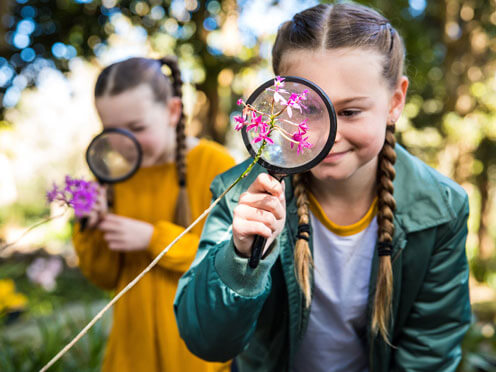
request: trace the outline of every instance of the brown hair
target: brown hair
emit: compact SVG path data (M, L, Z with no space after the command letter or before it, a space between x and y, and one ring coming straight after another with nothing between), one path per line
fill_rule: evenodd
M383 57L383 75L392 90L396 87L403 73L404 58L405 54L403 40L385 17L370 8L353 3L340 3L335 5L321 4L296 14L293 19L282 24L278 32L272 52L274 73L279 74L284 67L283 55L292 50L304 50L350 48L366 48L379 52ZM394 164L396 160L394 130L394 123L387 123L385 142L379 156L377 183L378 201L378 251L380 263L374 300L372 323L373 332L381 334L388 343L388 327L391 313L392 291L392 268L391 261L392 239L394 231L393 216L395 208L395 201L393 195ZM309 232L301 233L309 230L299 228L294 254L296 275L308 307L311 301L310 270L312 262L308 241ZM300 226L308 225L308 201L302 175L297 175L293 179Z
M157 102L165 103L170 97L175 96L182 99L182 80L176 58L172 57L166 57L159 60L138 57L132 58L107 66L99 75L95 86L95 97L101 97L107 95L117 95L125 91L136 87L142 84L146 84L150 87ZM178 224L185 227L189 225L190 219L190 210L186 188L186 165L185 161L186 145L185 122L182 108L180 117L176 127L176 154L175 158L180 190L176 204L174 221ZM162 68L165 64L170 70L170 78L163 73Z

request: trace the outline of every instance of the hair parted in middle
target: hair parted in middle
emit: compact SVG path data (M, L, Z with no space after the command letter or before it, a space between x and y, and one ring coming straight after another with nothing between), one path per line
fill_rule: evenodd
M297 50L323 50L343 48L366 48L376 51L384 56L382 74L391 90L395 88L403 75L405 52L403 40L387 19L375 10L355 3L348 2L331 5L321 4L298 13L289 21L282 24L278 31L275 43L272 50L272 63L275 74L279 76L284 67L284 57L287 52ZM387 123L385 141L379 156L377 176L378 211L377 217L378 225L378 251L380 263L373 305L372 328L375 333L380 333L386 342L388 342L388 328L391 314L393 281L392 274L391 254L394 229L393 217L396 205L393 195L393 182L395 175L394 164L396 159L395 146L394 123ZM299 232L294 252L296 276L304 295L307 308L311 302L311 276L312 258L308 242L309 234L308 229L298 229L305 231ZM309 225L308 198L305 186L307 174L293 176L294 187L300 226Z

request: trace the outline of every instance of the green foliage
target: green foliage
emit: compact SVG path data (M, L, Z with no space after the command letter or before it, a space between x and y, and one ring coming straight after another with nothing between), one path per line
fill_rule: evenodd
M0 327L0 370L4 372L31 372L42 368L54 356L80 331L93 316L96 308L102 307L103 303L99 303L92 309L88 306L76 308L72 306L65 309L60 309L50 317L37 319L29 323L18 324L6 327ZM100 370L101 363L110 326L110 319L108 315L99 322L59 361L49 370L54 371L80 371L87 372Z
M4 279L9 278L15 281L17 291L28 297L28 304L21 317L26 320L43 315L48 315L69 304L76 303L89 303L99 300L109 299L110 295L92 284L85 278L77 268L71 268L65 265L63 270L57 278L56 283L56 288L52 291L48 291L39 285L31 282L27 276L26 271L29 265L36 257L40 257L40 253L35 253L31 255L16 255L11 257L7 260L0 260L0 279ZM42 254L41 257L49 255Z
M492 322L475 322L471 327L467 333L462 344L463 354L463 359L458 369L461 372L492 372L496 370L496 337L494 323Z

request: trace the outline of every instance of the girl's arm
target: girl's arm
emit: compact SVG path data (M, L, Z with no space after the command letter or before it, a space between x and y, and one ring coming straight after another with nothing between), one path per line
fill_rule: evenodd
M248 268L248 259L236 254L230 229L233 221L232 208L224 198L212 211L206 221L197 255L190 269L180 280L174 306L178 328L190 351L202 358L211 361L228 361L241 352L248 343L256 327L258 317L265 301L271 291L271 281L270 270L278 255L277 241L271 253L254 269ZM227 187L218 176L214 181L211 188L214 199Z
M235 165L233 158L222 148L217 145L213 144L203 150L199 159L195 159L191 163L191 173L192 183L195 176L201 178L195 180L195 187L196 191L189 195L190 201L194 201L202 206L201 210L207 209L210 204L210 197L209 188L212 182L217 175L226 171ZM171 248L165 256L159 261L158 265L166 270L170 270L182 273L186 272L191 265L196 255L200 241L200 236L205 221L201 221L191 232L187 234ZM159 255L164 248L168 246L171 242L185 230L185 228L169 221L164 220L156 222L153 226L154 230L148 246L148 250L152 259Z
M100 287L105 289L112 290L116 287L121 266L121 253L109 250L103 236L102 232L97 229L87 229L81 233L79 222L74 225L73 240L73 244L79 259L79 266L83 274L91 281Z
M164 269L183 273L187 271L196 255L200 241L200 236L192 232L183 236L167 253L157 264ZM159 221L153 225L154 231L149 244L148 250L152 259L159 255L164 248L168 246L171 242L185 230L185 228L168 221Z
M449 223L439 231L439 240L429 263L429 267L422 286L406 322L400 333L398 342L394 350L393 371L432 371L455 372L461 358L461 341L469 326L471 317L468 282L469 270L465 250L465 243L467 235L468 201L466 196L463 205L457 212L457 219Z

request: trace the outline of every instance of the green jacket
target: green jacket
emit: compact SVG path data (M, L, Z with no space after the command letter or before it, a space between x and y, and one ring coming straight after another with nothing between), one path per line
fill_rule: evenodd
M394 288L390 332L394 349L384 343L379 336L374 337L370 332L371 304L375 287L378 265L377 252L373 260L369 292L367 345L370 372L403 371L454 372L461 358L460 342L469 326L471 316L468 288L469 271L465 251L465 242L467 234L468 199L462 188L409 154L402 147L397 146L396 178L394 183L397 206L394 222L393 259ZM303 297L295 278L293 252L298 222L296 207L290 180L286 179L287 218L285 227L271 252L255 270L248 267L246 259L236 255L231 237L232 212L241 194L263 169L257 166L252 173L237 185L210 214L204 228L197 256L191 267L180 280L174 306L180 333L190 350L201 358L212 361L225 361L235 357L240 371L290 371L295 352L306 328L309 312L303 305ZM246 161L217 177L210 186L215 199L248 166Z

